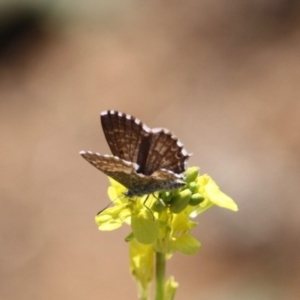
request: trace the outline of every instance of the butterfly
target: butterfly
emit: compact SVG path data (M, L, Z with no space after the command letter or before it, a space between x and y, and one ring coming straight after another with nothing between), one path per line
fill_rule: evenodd
M100 118L104 134L111 151L113 155L104 155L88 151L81 151L80 154L90 163L98 169L127 188L126 196L130 197L147 195L155 192L176 189L185 185L183 173L186 168L186 162L190 155L183 147L182 143L169 130L162 128L157 128L151 129L135 117L113 110L108 110L100 113Z

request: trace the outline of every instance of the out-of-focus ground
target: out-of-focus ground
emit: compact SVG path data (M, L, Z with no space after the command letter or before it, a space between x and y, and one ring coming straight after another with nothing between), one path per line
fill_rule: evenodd
M97 12L91 8L84 11L84 17L80 18L80 10L69 19L62 13L40 17L25 15L25 23L18 16L9 26L1 24L0 67L0 133L1 137L0 210L0 300L29 299L136 299L135 286L129 274L128 250L124 238L130 230L126 227L113 232L98 232L93 216L108 203L106 177L78 156L81 149L109 153L99 122L99 112L108 109L116 109L136 116L152 127L165 127L173 131L192 154L190 165L200 165L202 173L208 173L239 206L239 213L214 208L198 217L199 225L192 233L202 242L202 250L191 258L176 253L168 266L168 271L180 284L176 299L235 300L300 299L300 181L300 9L297 1L206 1L155 1L151 4L132 1L114 13ZM88 18L88 11L93 12L93 19Z

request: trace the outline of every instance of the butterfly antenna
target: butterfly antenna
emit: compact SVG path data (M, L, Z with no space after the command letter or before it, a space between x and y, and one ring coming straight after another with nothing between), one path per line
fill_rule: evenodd
M119 196L115 199L113 200L101 210L96 214L98 215L100 214L107 209L110 205L114 203L114 202L122 197L124 197L124 195L121 195Z

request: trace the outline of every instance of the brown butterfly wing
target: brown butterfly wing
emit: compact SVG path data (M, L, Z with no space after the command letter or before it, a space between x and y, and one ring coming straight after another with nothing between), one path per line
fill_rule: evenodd
M124 186L128 189L127 196L131 197L136 196L140 196L153 193L157 191L174 189L185 185L182 176L178 175L171 171L162 169L155 172L150 176L139 173L136 172L138 165L134 163L128 162L113 156L103 155L97 153L81 151L80 154L90 163L98 169Z
M162 169L154 172L151 176L147 176L143 174L134 172L131 179L131 187L128 192L128 196L141 196L146 194L150 194L158 191L175 189L181 187L185 185L182 176L180 176L171 171Z
M111 110L102 112L100 116L101 120L102 128L109 146L113 155L130 162L138 163L139 149L143 139L147 138L150 134L144 130L145 125L137 119L129 115L124 114L116 111Z
M178 174L182 173L185 169L186 160L190 156L185 150L182 145L175 136L165 129L150 129L139 120L131 116L115 111L110 110L101 113L101 122L105 136L113 155L138 164L139 166L138 172L147 175L149 175L158 170L163 168L174 172Z
M151 142L151 146L150 146L145 169L148 174L160 169L165 169L173 171L175 173L179 174L185 171L186 167L186 161L190 156L176 137L170 132L166 129L152 129Z
M90 163L98 169L124 186L130 190L132 183L131 177L135 172L136 168L138 168L137 164L125 161L114 156L104 155L97 153L81 151L80 154Z

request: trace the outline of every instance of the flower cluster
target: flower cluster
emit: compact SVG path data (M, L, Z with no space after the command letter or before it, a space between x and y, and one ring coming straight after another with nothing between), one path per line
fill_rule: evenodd
M146 195L142 197L136 197L132 199L125 196L126 188L114 180L110 179L111 185L108 190L109 198L113 201L114 206L106 209L97 215L95 219L97 225L100 230L107 231L117 229L125 223L130 224L132 232L127 236L126 241L130 243L131 272L138 282L140 287L140 294L146 293L153 278L153 256L155 252L162 253L169 257L175 252L180 252L186 255L191 255L197 252L200 248L200 242L190 235L190 230L198 224L190 219L193 218L215 205L235 211L239 210L233 200L221 191L215 182L207 175L199 175L199 170L196 166L187 169L185 176L186 185L180 189L169 191L165 191L151 195ZM176 286L176 283L171 280L169 286Z

